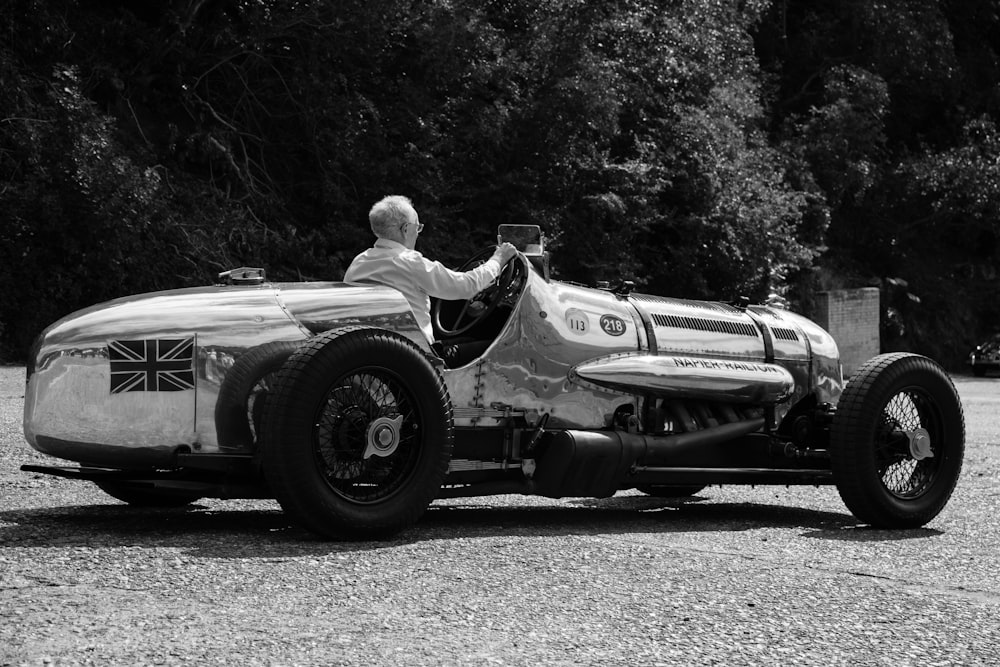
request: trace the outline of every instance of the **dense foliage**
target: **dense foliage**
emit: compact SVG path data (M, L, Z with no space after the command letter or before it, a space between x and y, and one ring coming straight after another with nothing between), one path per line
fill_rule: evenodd
M3 0L0 66L0 358L20 359L41 327L74 309L123 294L210 282L219 270L243 264L264 265L275 279L339 278L351 257L371 242L365 212L383 193L409 194L427 223L420 249L453 264L490 242L500 222L541 224L551 239L556 274L567 280L632 279L645 291L697 298L786 296L807 313L816 289L877 285L884 288L884 347L919 350L953 364L984 330L1000 324L995 295L1000 188L1000 9L994 0L909 0L901 2L773 0L194 0Z

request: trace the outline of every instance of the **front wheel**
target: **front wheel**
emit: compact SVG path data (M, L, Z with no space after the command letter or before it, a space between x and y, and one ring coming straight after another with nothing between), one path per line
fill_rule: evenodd
M848 383L839 401L831 430L831 462L838 491L850 511L863 522L882 528L912 528L924 525L942 510L955 488L963 463L965 431L962 406L953 384L942 368L932 360L918 355L897 353L877 356L865 363Z
M387 537L413 524L437 494L447 472L453 444L453 417L446 385L426 355L411 341L386 330L354 327L322 333L292 355L279 373L276 390L265 405L261 443L265 477L283 509L301 525L323 537Z

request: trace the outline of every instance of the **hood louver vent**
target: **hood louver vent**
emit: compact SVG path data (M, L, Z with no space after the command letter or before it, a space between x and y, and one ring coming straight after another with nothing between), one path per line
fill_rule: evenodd
M758 337L758 332L755 327L747 323L712 320L692 317L652 313L650 317L656 326L741 335L753 337Z
M794 330L786 328L776 327L771 327L771 330L775 338L791 341L798 341L799 339L798 333Z

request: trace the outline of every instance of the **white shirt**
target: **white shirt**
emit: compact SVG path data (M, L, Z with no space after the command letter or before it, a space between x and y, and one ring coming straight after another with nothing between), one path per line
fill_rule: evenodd
M407 300L419 326L429 341L434 342L430 313L430 297L447 300L468 299L489 286L499 275L502 266L492 257L483 264L466 272L452 271L439 262L426 259L420 252L408 249L400 243L385 239L378 239L373 247L356 256L345 273L344 281L350 283L373 283L390 286L401 292Z

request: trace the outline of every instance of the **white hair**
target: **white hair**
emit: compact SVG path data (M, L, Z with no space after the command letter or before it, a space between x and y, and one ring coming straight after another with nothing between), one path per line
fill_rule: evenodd
M369 213L369 221L373 233L380 238L390 238L394 239L400 236L402 226L411 220L415 214L415 210L410 199L401 195L391 195L385 197L374 204Z

